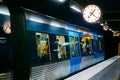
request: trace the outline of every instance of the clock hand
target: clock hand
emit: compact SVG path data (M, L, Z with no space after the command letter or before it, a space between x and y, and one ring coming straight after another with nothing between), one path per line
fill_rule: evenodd
M97 18L93 13L92 15Z
M90 15L88 17L89 19L92 14L93 16L93 14L96 9L94 9L91 13L90 11Z

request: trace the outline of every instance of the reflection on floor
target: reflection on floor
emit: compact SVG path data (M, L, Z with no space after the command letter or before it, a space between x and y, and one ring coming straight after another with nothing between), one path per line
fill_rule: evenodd
M80 73L74 75L65 79L66 80L120 80L120 58L118 56L114 56L116 57L113 57L100 63L85 70L80 72Z
M99 80L120 80L120 59L119 59L116 61L108 67L106 68L109 68L111 66L110 70L102 76ZM90 80L91 80L91 79L90 78Z

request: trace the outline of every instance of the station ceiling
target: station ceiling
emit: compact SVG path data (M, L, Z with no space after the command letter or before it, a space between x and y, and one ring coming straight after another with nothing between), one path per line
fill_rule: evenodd
M92 24L85 22L82 16L82 13L79 13L69 8L71 7L69 7L70 3L68 3L72 1L74 2L78 5L83 7L84 9L85 7L86 6L90 4L95 4L99 6L101 8L102 12L102 17L100 21L102 23L103 23L107 22L108 26L112 29L116 31L120 31L120 8L119 3L120 1L118 0L68 0L63 3L56 2L58 1L56 0L29 0L29 2L26 0L16 0L19 5L26 8L30 9L34 11L39 12L43 14L45 14L59 19L62 20L75 24L81 26L88 28L92 29L90 30L95 30L99 33L102 29L101 25L99 24L101 23L96 23Z
M114 30L116 31L120 31L120 3L119 5L120 1L118 0L72 0L79 4L85 6L92 3L95 4L97 4L101 9L103 13L103 15L101 21L102 22L108 21L107 22L109 27Z

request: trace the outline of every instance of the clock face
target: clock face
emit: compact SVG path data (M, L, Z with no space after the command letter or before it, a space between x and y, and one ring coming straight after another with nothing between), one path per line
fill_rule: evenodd
M3 30L6 34L10 34L11 32L10 21L6 21L3 25Z
M100 19L101 15L101 11L99 7L95 5L89 5L86 7L85 8L83 12L83 17L85 20L86 21L89 23L94 23L98 21Z

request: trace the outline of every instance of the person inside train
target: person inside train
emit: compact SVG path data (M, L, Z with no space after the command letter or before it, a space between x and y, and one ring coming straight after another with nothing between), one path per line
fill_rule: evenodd
M86 55L86 42L84 41L82 41L82 46L83 52L83 56Z
M47 40L44 50L43 48L43 53L44 55L48 55L49 54L49 50L48 39Z
M44 61L48 62L49 60L49 48L48 39L46 39L46 44L43 50L41 51L43 51L42 55L44 56L41 57L41 61Z

